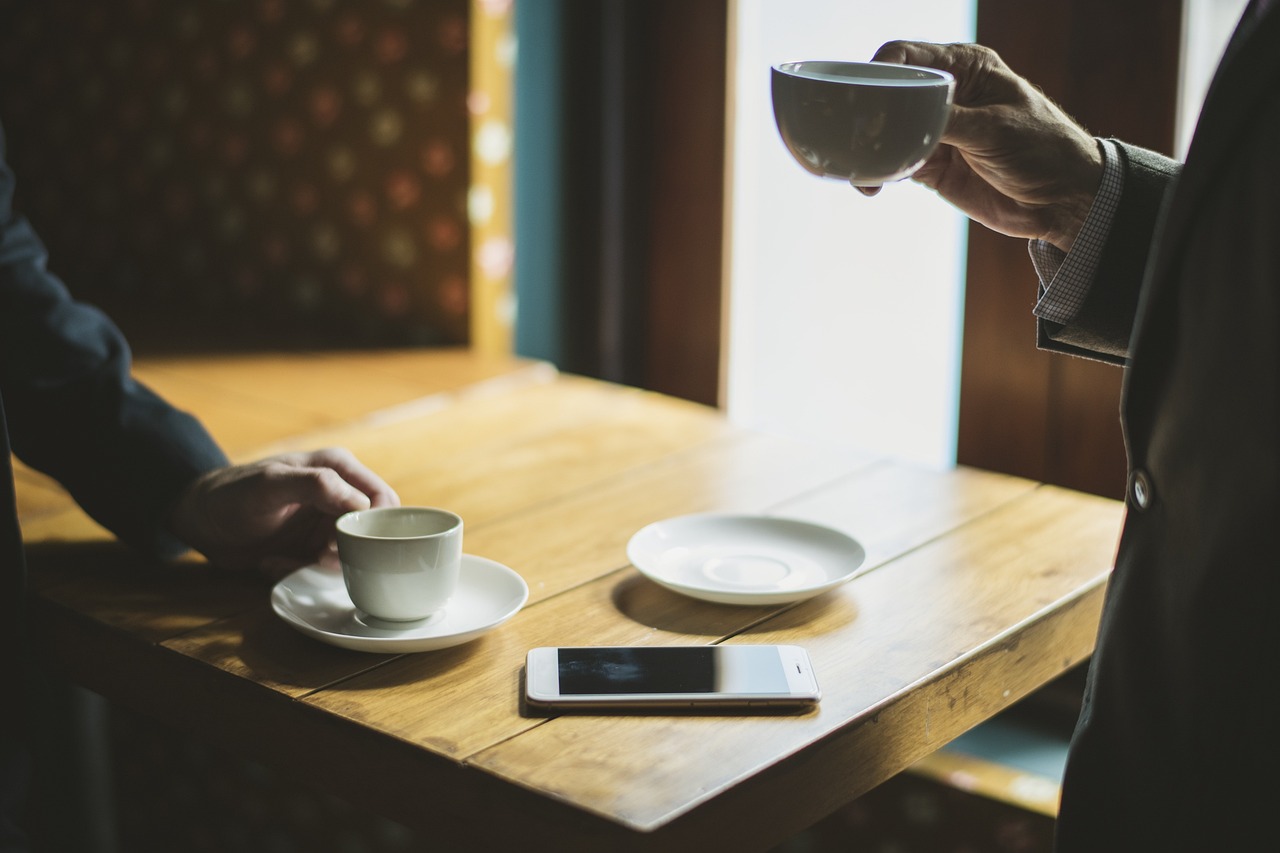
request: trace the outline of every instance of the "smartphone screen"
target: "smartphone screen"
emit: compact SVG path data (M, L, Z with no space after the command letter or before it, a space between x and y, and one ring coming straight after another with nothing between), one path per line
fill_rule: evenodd
M796 646L737 645L729 646L635 647L557 647L534 649L529 654L526 669L527 696L532 703L567 707L736 705L740 706L803 705L818 701L819 692L807 654Z

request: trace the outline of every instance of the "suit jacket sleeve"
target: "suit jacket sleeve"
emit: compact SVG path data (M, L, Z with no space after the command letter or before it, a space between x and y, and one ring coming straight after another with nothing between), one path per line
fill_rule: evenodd
M180 552L184 547L166 532L165 520L179 492L199 474L227 463L226 457L198 421L172 407L131 377L131 351L117 328L98 310L73 300L60 280L46 269L46 251L31 225L13 209L14 178L4 161L3 134L0 130L0 388L12 450L19 459L57 479L95 520L134 547L162 555Z
M1122 364L1126 362L1144 277L1164 199L1178 176L1181 166L1176 160L1116 140L1124 169L1124 189L1089 294L1072 322L1064 325L1044 320L1038 321L1038 343L1042 348Z

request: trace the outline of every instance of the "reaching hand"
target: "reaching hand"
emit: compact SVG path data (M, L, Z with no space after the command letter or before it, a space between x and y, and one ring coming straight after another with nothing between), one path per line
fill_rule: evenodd
M912 178L930 188L975 220L1005 235L1045 240L1068 252L1088 213L1101 181L1103 160L1095 139L1039 90L1013 72L993 50L975 45L944 45L891 41L878 50L873 60L923 66L949 71L956 77L957 84L951 116L939 147ZM865 192L874 195L878 187Z
M398 506L399 498L385 482L343 449L327 449L305 453L280 454L249 464L215 469L197 480L184 492L171 519L171 528L178 537L219 566L237 569L259 569L274 575L314 562L335 562L334 521L344 512L376 506Z

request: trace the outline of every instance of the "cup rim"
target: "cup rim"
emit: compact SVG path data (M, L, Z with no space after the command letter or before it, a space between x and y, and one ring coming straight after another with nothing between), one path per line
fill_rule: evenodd
M463 525L463 518L453 511L437 507L419 506L397 506L393 507L373 507L348 512L338 517L335 522L335 531L343 535L352 538L375 541L399 541L439 537L451 534L461 529ZM427 514L444 517L451 520L450 524L442 529L429 532L404 535L379 535L352 529L352 525L358 523L362 516L375 515L408 515Z
M908 64L871 61L833 60L817 60L812 59L787 61L773 64L770 68L776 73L797 79L836 83L838 86L842 81L816 77L798 72L795 68L799 66L812 65L820 65L854 67L870 67L886 69L897 69L915 72L929 76L923 78L901 77L887 77L893 84L911 87L927 87L954 84L955 78L950 72L940 69Z

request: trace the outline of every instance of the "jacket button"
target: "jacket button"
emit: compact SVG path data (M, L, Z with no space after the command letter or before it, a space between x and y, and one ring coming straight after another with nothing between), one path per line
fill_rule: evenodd
M1131 502L1138 510L1145 510L1151 505L1154 499L1154 493L1150 477L1145 470L1136 469L1131 473L1128 490Z

